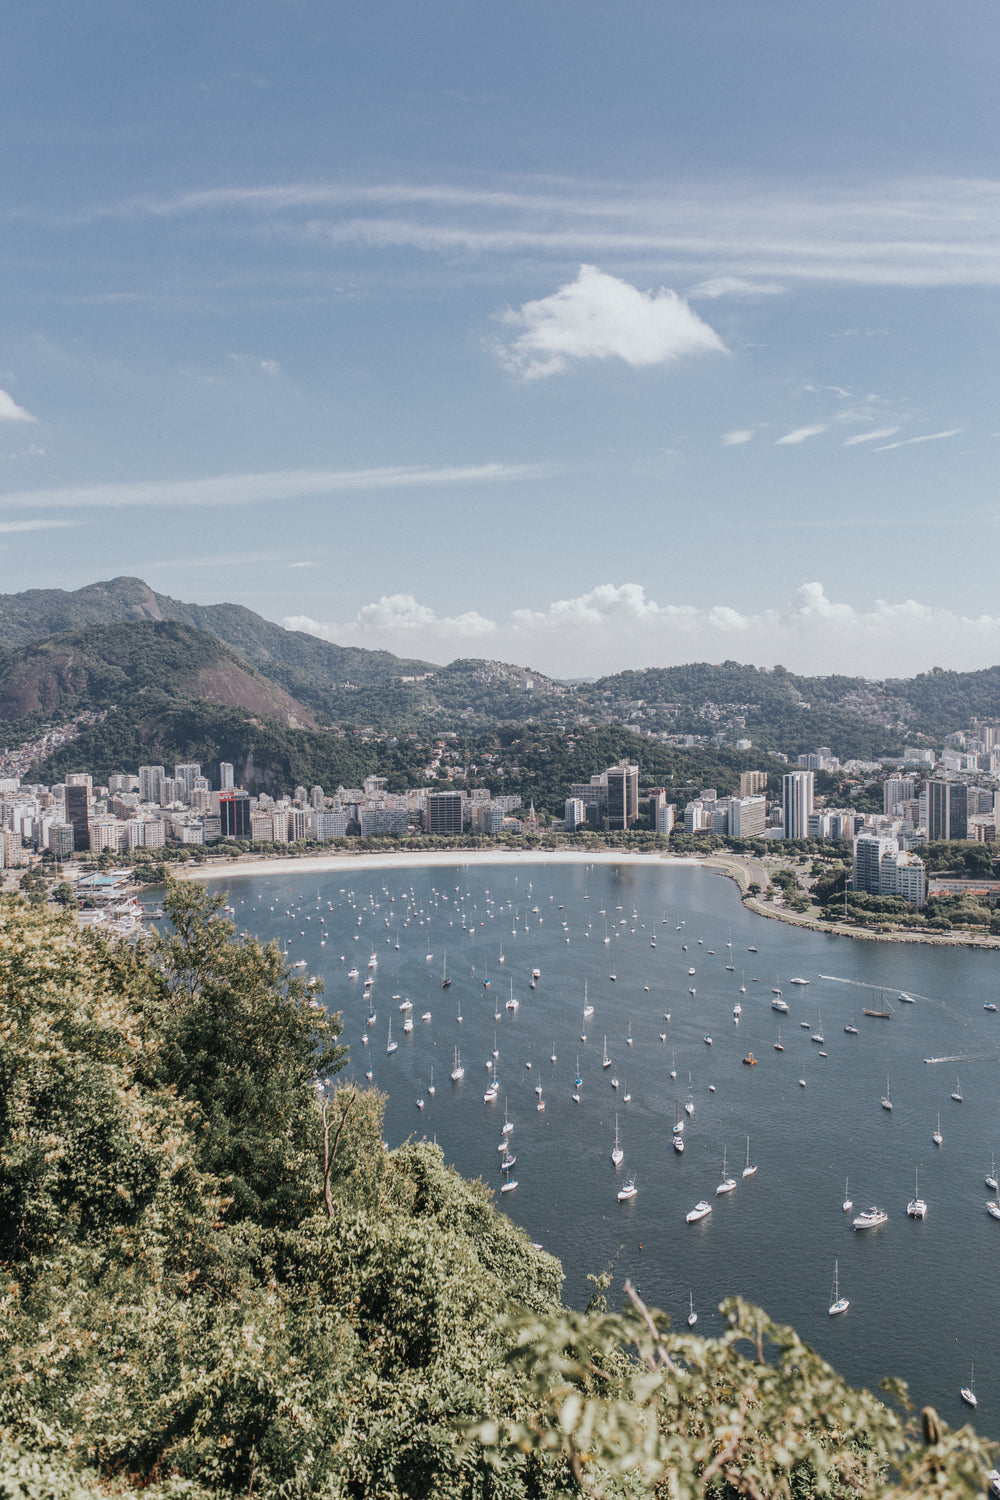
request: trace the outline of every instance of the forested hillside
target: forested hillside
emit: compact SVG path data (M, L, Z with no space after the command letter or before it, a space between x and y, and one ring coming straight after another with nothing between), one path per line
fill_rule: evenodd
M110 946L49 911L5 895L0 903L0 1494L7 1500L97 1500L102 1497L376 1500L543 1500L560 1495L789 1497L971 1496L980 1491L989 1456L969 1431L955 1437L928 1416L923 1441L896 1412L849 1388L789 1331L735 1302L719 1341L672 1333L637 1301L620 1314L561 1307L559 1266L495 1208L483 1184L463 1182L424 1140L384 1149L379 1096L335 1083L343 1059L338 1018L327 1016L316 987L291 977L276 946L265 948L219 918L220 898L190 884L166 893L171 929L142 947Z

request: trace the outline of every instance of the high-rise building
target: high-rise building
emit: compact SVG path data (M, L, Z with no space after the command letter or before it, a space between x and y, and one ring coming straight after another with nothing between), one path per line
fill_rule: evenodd
M741 772L740 781L740 790L739 794L741 798L766 792L767 784L767 772L760 770Z
M967 838L967 789L964 783L935 779L927 781L927 836L930 841L963 839Z
M892 776L887 778L883 785L883 809L886 816L899 816L896 810L900 804L913 799L915 795L915 782L913 777Z
M462 834L463 812L464 794L457 792L432 792L427 795L424 826L427 833L434 835Z
M783 833L784 839L804 839L808 837L809 817L813 809L814 773L811 769L784 774L782 780Z
M234 789L234 766L230 763L224 762L220 762L219 770L220 774L220 790L224 791Z
M898 853L898 842L895 838L862 833L853 840L852 890L878 894L882 893L881 863L884 857Z
M766 799L761 795L731 798L728 809L726 831L729 836L742 838L763 836L766 828Z
M325 805L325 796L323 787L320 785L315 785L310 789L309 800L314 810L322 810Z
M196 779L201 777L201 765L197 763L189 763L175 766L174 775L175 782L180 783L182 788L180 800L188 803Z
M161 766L140 766L138 772L140 797L143 802L160 803L160 788L165 775L165 767Z
M251 838L250 799L247 793L230 790L219 794L218 809L220 820L220 837L230 839Z
M624 760L607 770L607 825L609 830L624 830L634 825L638 816L638 787L639 767Z
M65 789L66 822L72 825L74 832L74 851L89 851L90 843L87 789L85 785L72 785L67 782Z

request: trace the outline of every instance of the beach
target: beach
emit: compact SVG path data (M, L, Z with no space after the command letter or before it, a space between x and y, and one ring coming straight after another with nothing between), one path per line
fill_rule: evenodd
M221 862L214 865L182 866L170 871L178 879L210 880L341 871L346 873L369 869L435 868L485 864L498 865L584 864L588 865L657 864L700 866L706 861L699 857L670 855L661 851L651 853L568 850L564 851L461 850L372 852L374 853L334 855L307 855L291 858L254 858Z

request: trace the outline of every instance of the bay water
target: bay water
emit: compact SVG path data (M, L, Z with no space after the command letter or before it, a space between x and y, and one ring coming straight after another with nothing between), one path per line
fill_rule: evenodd
M958 1395L975 1364L978 1429L1000 1438L1000 1330L992 1277L1000 1259L1000 1223L986 1212L994 1153L1000 1156L1000 1012L1000 952L835 938L757 917L744 909L733 883L706 868L663 861L613 864L460 863L453 866L229 873L211 884L227 890L237 928L279 943L290 961L324 982L324 1004L341 1013L351 1060L343 1075L385 1091L385 1136L392 1147L413 1135L434 1138L460 1173L489 1183L500 1207L564 1264L566 1301L585 1306L594 1276L611 1267L610 1305L617 1306L626 1276L681 1327L693 1301L700 1334L721 1333L720 1300L737 1293L794 1328L851 1383L874 1389L885 1375L903 1378L917 1404L931 1403L954 1425L972 1416ZM516 1189L500 1194L505 1110ZM852 1219L872 1204L889 1214L882 1228L855 1232ZM835 1260L847 1314L829 1317ZM906 1214L917 1185L929 1208L921 1221ZM704 1198L712 1214L690 1225L685 1214ZM737 1189L718 1196L724 1158ZM673 1149L673 1125L685 1121L683 1155ZM610 1160L617 1127L625 1158L617 1169ZM617 1192L631 1175L638 1192L621 1203ZM451 1081L457 1048L465 1076ZM483 1102L495 1071L498 1098ZM773 1010L776 988L789 1012Z

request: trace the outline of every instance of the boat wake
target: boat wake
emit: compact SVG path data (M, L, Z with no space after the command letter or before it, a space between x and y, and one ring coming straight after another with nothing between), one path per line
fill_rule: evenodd
M890 985L878 984L874 986L872 981L865 981L823 974L819 974L819 978L825 980L859 988L870 992L874 988L888 992L891 996L897 993L905 995L907 1001L914 1001L921 1000L936 1004L931 997L919 995L910 990L902 991L897 991Z
M959 1063L985 1061L1000 1061L1000 1054L967 1054L963 1055L932 1057L924 1058L925 1064L950 1063Z

